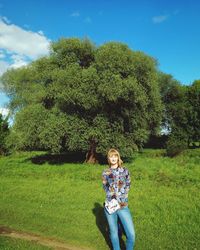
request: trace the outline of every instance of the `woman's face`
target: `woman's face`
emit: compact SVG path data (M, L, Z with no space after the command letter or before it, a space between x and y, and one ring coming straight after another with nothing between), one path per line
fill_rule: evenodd
M114 155L110 155L109 158L111 164L113 165L117 163L118 161L118 156L113 154Z

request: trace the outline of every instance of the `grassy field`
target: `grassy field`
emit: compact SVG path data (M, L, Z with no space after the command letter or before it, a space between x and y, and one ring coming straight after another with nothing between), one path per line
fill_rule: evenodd
M59 239L76 246L85 246L92 249L101 250L109 249L108 230L102 207L105 196L101 181L101 174L106 165L92 165L76 163L66 163L58 164L46 161L41 164L33 163L33 157L38 157L45 152L23 152L10 156L0 158L0 175L1 181L0 190L1 194L0 205L0 224L16 229L27 231ZM136 250L171 250L175 249L186 250L199 249L200 243L200 149L193 149L185 152L181 155L172 159L163 156L163 150L146 150L136 156L132 163L125 163L131 174L131 188L129 194L129 207L133 217L136 234ZM3 240L5 245L7 240Z

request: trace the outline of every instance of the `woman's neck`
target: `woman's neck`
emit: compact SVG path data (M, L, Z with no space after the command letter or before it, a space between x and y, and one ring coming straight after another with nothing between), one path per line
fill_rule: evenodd
M118 163L111 165L112 170L113 169L116 169L118 167Z

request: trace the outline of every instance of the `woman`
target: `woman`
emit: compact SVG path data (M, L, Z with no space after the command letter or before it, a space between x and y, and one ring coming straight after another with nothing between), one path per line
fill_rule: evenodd
M104 212L106 216L108 223L110 232L110 236L113 248L113 250L120 250L120 246L118 232L118 217L122 224L126 234L126 250L131 250L134 248L135 240L135 232L131 214L128 205L128 192L130 188L131 178L128 169L122 165L123 161L121 160L119 152L115 149L110 149L107 155L107 159L109 164L109 168L105 169L102 174L102 179L103 187L106 193L106 200L110 202L113 198L117 200L121 208L110 214L104 206Z

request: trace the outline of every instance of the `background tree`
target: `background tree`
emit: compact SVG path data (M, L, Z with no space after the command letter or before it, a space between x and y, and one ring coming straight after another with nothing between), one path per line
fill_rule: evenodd
M0 155L5 154L7 152L6 141L6 137L7 137L9 133L8 118L9 117L3 118L3 116L0 112Z
M188 122L191 130L190 131L190 142L194 143L195 142L199 142L200 144L200 80L195 80L192 85L188 87L187 98L188 98L189 106L189 117Z
M171 76L163 73L159 71L159 83L162 100L164 104L163 121L163 126L168 132L169 141L167 143L167 152L171 155L175 155L190 145L191 142L199 142L200 138L200 89L200 81L196 81L190 86L182 85Z
M136 149L144 144L151 133L157 133L160 127L162 106L157 80L157 66L155 60L141 52L133 51L125 44L114 42L107 43L97 48L94 44L87 39L74 39L61 39L57 42L52 43L50 56L39 59L23 68L8 71L3 75L2 80L5 92L10 96L10 108L16 116L11 135L11 142L13 135L16 147L33 149L38 148L48 149L52 152L75 151L87 152L86 162L97 162L97 152L104 155L111 146L119 149L123 157L129 157Z
M188 105L186 93L187 93L187 86L181 85L181 83L174 79L171 75L160 72L158 74L158 78L160 90L162 101L164 105L164 109L162 123L163 128L168 132L172 131L174 127L179 127L183 128L187 133L189 129L187 126L188 126Z

